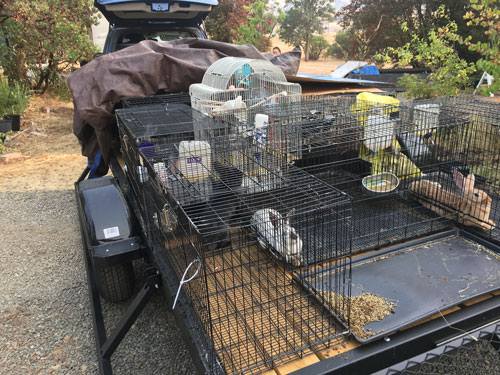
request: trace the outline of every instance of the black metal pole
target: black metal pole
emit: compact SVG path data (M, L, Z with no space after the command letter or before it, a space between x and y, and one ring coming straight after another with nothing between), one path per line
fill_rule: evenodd
M157 273L156 275L148 277L144 285L127 309L117 325L102 347L101 354L103 359L109 359L144 308L145 307L155 291L159 288L160 279Z

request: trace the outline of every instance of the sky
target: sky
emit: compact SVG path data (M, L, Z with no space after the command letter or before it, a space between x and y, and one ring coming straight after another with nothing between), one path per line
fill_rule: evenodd
M335 0L334 3L334 7L335 9L339 9L347 4L351 3L350 2L350 0ZM283 8L286 6L287 2L286 0L279 0L277 1L281 8Z
M344 6L350 3L350 0L336 0L334 3L334 5L335 9L339 9Z

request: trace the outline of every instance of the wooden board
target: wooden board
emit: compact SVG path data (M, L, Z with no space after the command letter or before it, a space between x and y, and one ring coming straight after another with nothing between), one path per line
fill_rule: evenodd
M285 375L303 368L318 362L320 360L316 355L312 354L313 355L310 355L279 367L276 370L277 374L281 375Z
M316 354L321 360L333 357L347 352L362 345L352 338L343 340L329 348L321 350L316 352Z
M487 294L482 296L481 296L465 302L462 304L465 306L471 306L475 304L491 298L494 296L491 294Z

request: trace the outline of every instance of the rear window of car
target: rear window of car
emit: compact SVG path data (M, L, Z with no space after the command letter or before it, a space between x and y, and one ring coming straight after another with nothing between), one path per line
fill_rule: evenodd
M178 39L182 39L186 38L195 37L195 35L191 32L183 30L164 30L160 31L156 31L138 32L134 31L128 32L123 33L119 38L117 43L116 50L119 50L131 46L144 40L153 40L159 42L166 42Z

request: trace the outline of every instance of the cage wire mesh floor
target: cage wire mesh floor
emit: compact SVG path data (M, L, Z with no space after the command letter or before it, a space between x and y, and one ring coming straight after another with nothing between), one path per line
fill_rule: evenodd
M425 235L452 227L454 225L453 221L446 219L427 209L415 201L406 192L396 192L385 196L375 197L368 195L360 183L363 176L352 172L343 170L330 165L327 172L319 171L314 167L306 169L337 189L347 192L352 198L352 252L357 253L399 241ZM322 260L328 260L326 252Z
M284 276L282 266L255 245L248 248L214 253L205 257L207 267L214 272L208 279L209 302L213 307L212 314L213 318L214 345L227 373L257 373L263 370L311 353L310 342L318 342L316 348L321 348L321 344L342 342L341 336L332 339L331 334L339 329L334 320L298 286L290 283L288 278Z
M389 199L371 199L353 203L353 235L352 250L357 253L384 245L399 242L401 238L410 239L445 229L454 225L451 221L442 218L409 199L397 195Z

